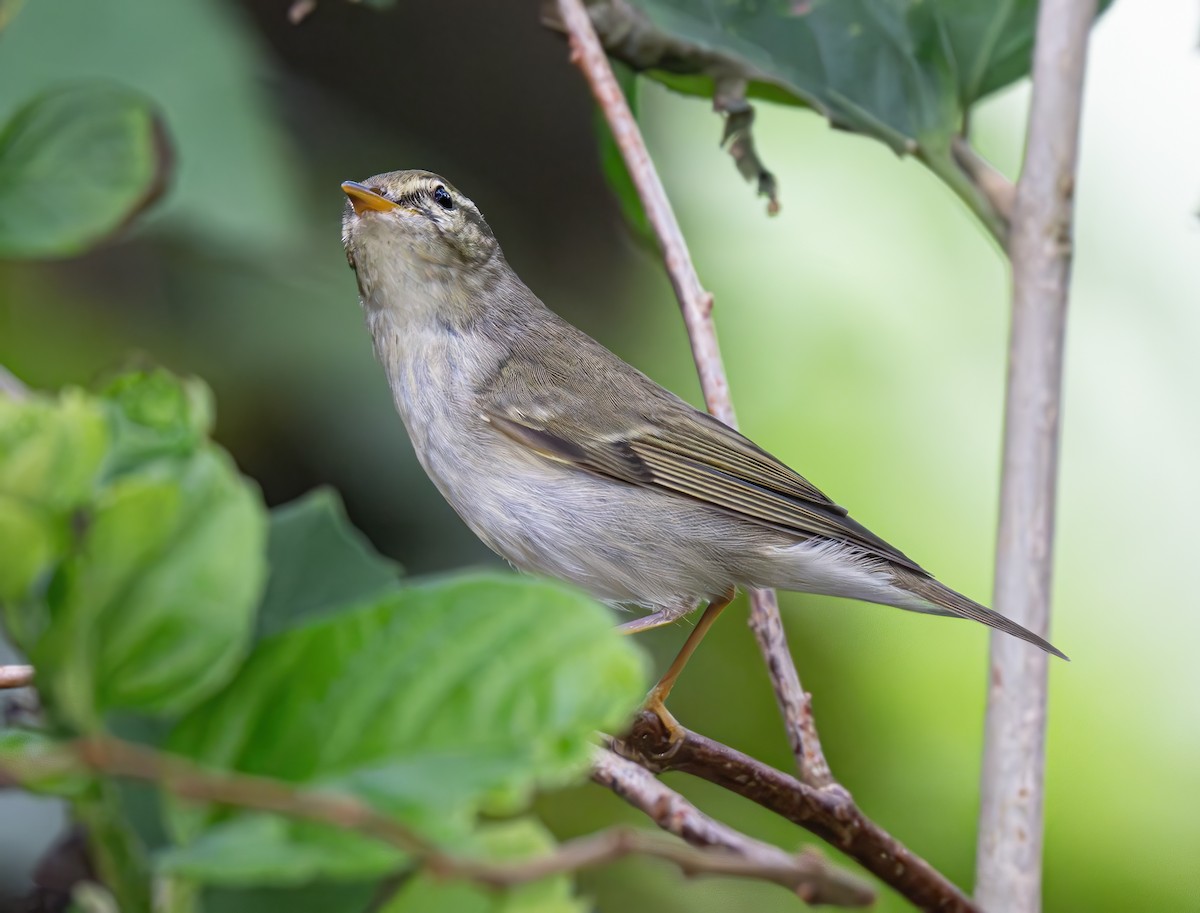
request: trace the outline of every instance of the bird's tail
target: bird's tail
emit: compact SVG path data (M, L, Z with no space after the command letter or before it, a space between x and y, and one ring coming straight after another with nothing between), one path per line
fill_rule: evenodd
M1049 653L1069 661L1067 656L1043 638L1000 614L960 594L932 578L923 576L908 569L893 566L892 575L896 585L946 614L971 619L1026 641Z

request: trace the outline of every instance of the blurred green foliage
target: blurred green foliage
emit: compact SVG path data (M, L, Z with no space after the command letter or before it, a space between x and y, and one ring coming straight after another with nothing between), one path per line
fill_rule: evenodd
M629 251L599 174L589 98L558 40L540 31L526 3L398 2L386 14L324 0L299 29L286 25L285 5L179 0L29 2L0 38L0 119L64 79L113 79L153 98L177 144L177 180L159 209L119 242L69 264L0 263L0 361L39 388L88 381L137 351L212 382L222 409L215 434L276 505L324 482L343 493L349 515L387 555L417 574L491 560L442 502L411 455L361 324L338 239L339 181L405 166L440 170L479 202L518 271L547 302L664 384L697 402L694 372L669 289L654 261ZM1098 27L1091 52L1064 431L1055 635L1075 662L1052 669L1046 909L1062 910L1190 909L1200 834L1188 797L1200 794L1200 669L1192 656L1200 629L1189 576L1200 432L1194 407L1200 290L1195 258L1196 120L1178 115L1193 106L1195 4L1117 4ZM760 104L755 128L783 188L783 214L768 222L717 148L708 106L646 86L639 94L652 149L709 288L743 428L948 582L978 598L988 594L1003 387L1006 281L1001 262L962 209L928 173L803 112ZM869 813L962 885L971 884L986 637L971 626L830 600L783 596L788 628L834 769ZM791 761L754 643L733 609L707 640L673 697L673 710L690 726L785 768ZM796 901L776 888L723 880L689 881L653 862L631 861L580 876L600 910L796 910ZM285 891L210 891L213 909L324 910L371 900L372 887L312 884ZM537 809L559 838L639 816L603 791L582 786L541 799ZM784 847L806 840L803 832L703 783L669 779L709 813ZM981 149L1012 175L1020 158L1021 90L977 106L972 117ZM0 878L22 893L39 820L27 806L0 808ZM662 667L686 632L668 629L645 638ZM877 909L908 909L886 892ZM314 597L311 621L327 615Z
M167 141L151 105L144 97L112 85L73 85L40 95L11 117L0 133L0 256L19 257L63 256L80 253L125 225L160 193L167 178Z
M0 120L11 114L14 105L65 82L87 83L97 93L108 80L151 98L166 115L167 128L178 153L178 167L162 216L188 221L231 246L268 246L296 239L293 229L300 211L295 201L295 181L285 149L264 110L260 62L234 11L220 3L187 2L166 4L145 0L98 4L85 0L57 0L53 3L30 3L5 30L0 58ZM47 179L67 188L77 179L69 162L43 162ZM126 167L145 169L144 154L123 157Z
M0 486L8 516L40 520L27 537L14 538L4 557L4 619L12 640L38 667L56 671L40 687L57 724L77 733L97 729L105 712L117 709L179 713L222 685L241 658L252 632L253 610L264 575L265 522L256 491L238 476L229 458L204 439L211 413L205 392L158 373L115 381L100 398L88 399L70 390L58 400L1 401Z
M108 732L115 710L168 717L172 725L165 747L212 770L237 771L356 796L450 851L520 855L548 842L535 825L478 833L478 814L511 815L526 808L532 789L573 783L585 772L595 730L618 727L638 703L647 682L642 657L612 626L599 604L555 584L506 576L469 575L405 588L347 524L326 493L280 512L279 541L267 550L268 517L258 493L207 435L214 411L203 385L156 372L118 376L93 397L74 389L53 400L40 395L0 401L0 529L28 523L36 534L13 539L0 558L0 608L13 643L35 663L48 734L62 738ZM361 834L257 813L238 813L169 802L163 808L174 843L156 855L156 870L200 884L284 886L324 879L382 878L405 863L399 851ZM4 769L28 788L71 797L77 815L91 827L97 868L125 910L140 910L151 891L125 810L110 789L58 764L41 730L6 732L0 746ZM313 618L311 598L273 611L278 632L248 650L269 552L273 600L320 578L324 617ZM551 896L568 902L568 880L559 878ZM310 541L295 549L298 522Z

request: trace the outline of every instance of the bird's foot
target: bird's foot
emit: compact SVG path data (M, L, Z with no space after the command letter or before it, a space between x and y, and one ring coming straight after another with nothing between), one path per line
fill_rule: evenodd
M680 748L687 735L687 731L676 719L667 708L664 702L665 694L660 693L660 689L656 686L648 695L643 707L643 711L654 716L665 734L665 747L654 751L652 755L653 759L658 760L672 757Z

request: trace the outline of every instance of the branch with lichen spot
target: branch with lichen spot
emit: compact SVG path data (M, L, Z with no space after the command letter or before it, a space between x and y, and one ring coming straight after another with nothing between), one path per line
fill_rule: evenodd
M643 710L625 738L609 740L610 749L656 773L676 771L695 776L740 795L802 827L854 859L920 909L945 913L979 913L979 909L967 896L936 869L863 814L847 794L825 788L815 788L748 755L682 727L683 738L675 742L656 714Z

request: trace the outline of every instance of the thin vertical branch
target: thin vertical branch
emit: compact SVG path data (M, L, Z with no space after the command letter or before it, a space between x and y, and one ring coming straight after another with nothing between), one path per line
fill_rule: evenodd
M572 58L583 72L616 140L662 251L667 272L679 302L707 406L712 415L734 428L737 423L711 314L713 297L702 287L679 226L635 120L616 79L582 0L558 0L558 9L571 44ZM750 624L764 657L802 780L810 785L828 787L844 792L834 781L824 758L810 709L810 696L803 690L784 635L777 601L773 590L751 590Z
M1048 635L1065 323L1071 262L1073 195L1088 32L1095 17L1096 0L1043 0L1039 9L1033 67L1033 84L1025 158L1013 206L1010 249L1013 267L1013 300L994 608L1038 634ZM977 866L977 900L985 910L1031 913L1040 910L1047 655L1011 637L992 635Z

